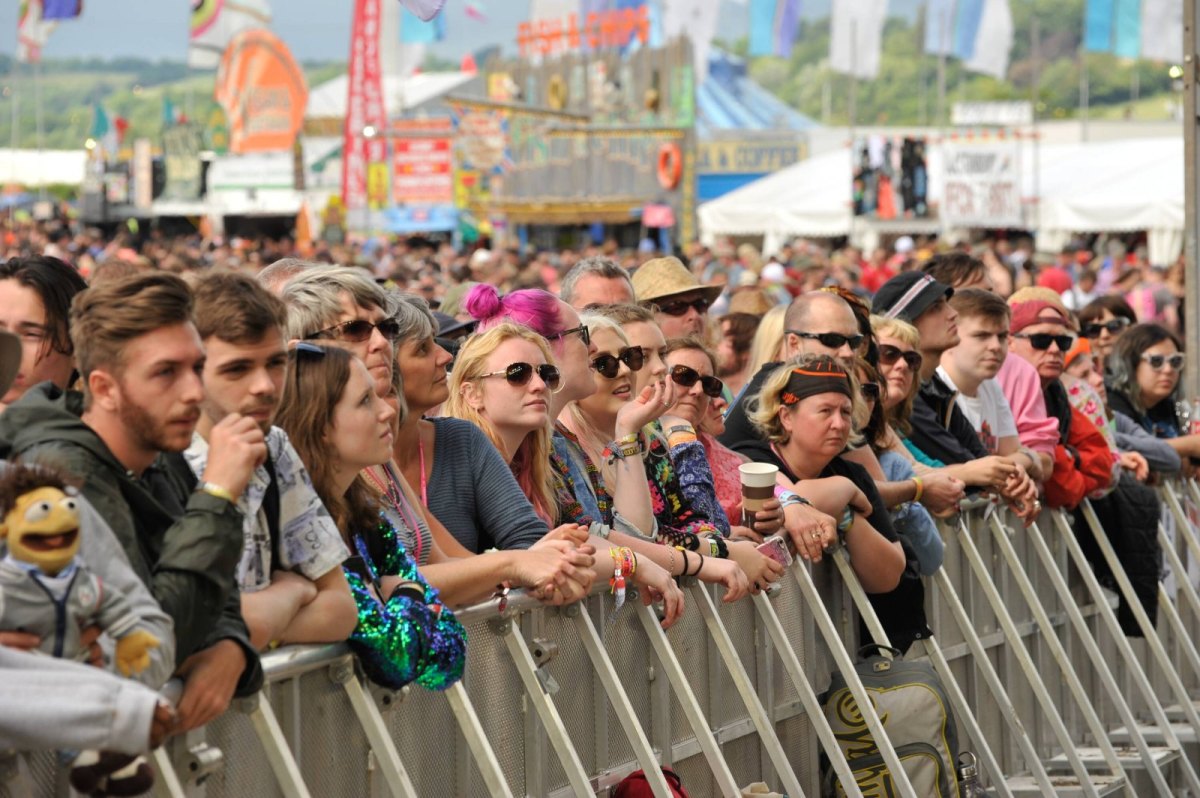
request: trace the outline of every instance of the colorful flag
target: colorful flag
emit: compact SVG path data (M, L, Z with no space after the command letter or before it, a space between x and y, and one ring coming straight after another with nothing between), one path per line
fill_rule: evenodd
M1087 0L1084 31L1084 48L1093 52L1108 52L1124 58L1143 58L1175 62L1183 58L1183 0Z
M43 19L48 20L56 20L73 19L79 17L82 11L82 0L43 0Z
M1141 51L1141 57L1152 60L1179 63L1183 57L1183 0L1142 0Z
M464 12L467 17L479 22L487 22L487 14L485 6L477 0L464 3Z
M711 0L665 0L662 19L662 30L664 39L668 41L679 36L687 36L692 43L695 81L697 85L707 77L708 67L708 56L712 41L716 31L719 8L720 4Z
M212 69L218 65L227 46L238 33L247 29L268 27L271 21L271 14L268 0L191 0L192 4L188 66L199 69Z
M435 17L445 4L445 0L400 0L401 5L405 12L414 16L423 21L427 22Z
M164 128L168 128L174 126L177 122L175 106L170 98L164 95L162 107L162 123Z
M19 62L34 63L41 61L41 50L58 24L44 17L42 0L22 0L18 17L16 58Z
M116 154L119 147L121 134L119 128L111 122L108 114L102 105L98 102L93 105L93 122L89 137L95 141L99 150L106 156L111 156Z
M983 13L984 0L957 0L952 46L952 53L955 57L965 60L969 59L974 55L976 42L980 34L980 29Z
M1110 52L1113 44L1113 28L1115 5L1115 0L1088 0L1085 11L1084 45L1086 50L1094 52Z
M969 71L989 75L1002 81L1006 76L1009 63L1009 57L1013 42L1014 29L1009 0L985 0L981 20L973 49L973 56L965 61L963 65Z
M437 15L428 21L424 21L405 7L401 13L400 40L403 44L428 44L444 40L446 35L445 24L445 15Z
M955 0L927 0L925 11L924 52L929 55L950 55L953 50L955 23L956 4Z
M887 0L839 0L832 5L830 57L830 66L834 71L860 78L873 79L878 73L882 46L882 33L887 11Z
M749 8L750 18L750 55L776 55L782 57L789 57L799 28L801 0L750 0Z
M1115 0L1113 53L1118 56L1126 58L1136 58L1140 56L1141 36L1141 0Z

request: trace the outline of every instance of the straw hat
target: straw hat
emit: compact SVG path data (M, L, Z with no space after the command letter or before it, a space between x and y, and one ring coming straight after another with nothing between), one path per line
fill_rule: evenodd
M744 313L757 316L762 316L778 304L769 297L764 290L756 288L741 289L734 292L729 302L728 313Z
M643 264L631 277L637 301L641 303L648 303L687 293L699 293L711 303L719 297L723 289L722 285L703 285L677 257L664 257L650 260Z

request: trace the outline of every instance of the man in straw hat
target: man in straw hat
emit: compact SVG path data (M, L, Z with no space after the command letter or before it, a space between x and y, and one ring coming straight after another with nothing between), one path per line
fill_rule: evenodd
M724 289L719 285L703 285L675 256L649 260L634 273L632 280L638 302L654 311L656 320L666 338L693 336L704 338L707 326L707 311Z

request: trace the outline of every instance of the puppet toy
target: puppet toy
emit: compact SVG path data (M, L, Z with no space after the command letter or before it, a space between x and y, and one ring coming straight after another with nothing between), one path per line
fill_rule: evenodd
M7 552L0 562L0 629L25 631L40 637L39 651L56 658L87 659L88 650L79 643L83 629L95 625L116 641L115 665L124 677L139 673L150 664L149 652L160 644L156 636L137 628L139 619L122 593L106 586L78 555L81 535L79 503L74 490L56 471L37 466L13 465L0 474L0 538L7 543ZM71 785L88 795L139 795L153 785L153 772L142 758L107 752L84 751L72 762Z

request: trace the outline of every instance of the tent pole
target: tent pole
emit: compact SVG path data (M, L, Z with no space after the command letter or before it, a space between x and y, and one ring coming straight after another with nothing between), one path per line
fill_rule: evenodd
M1196 0L1184 0L1183 73L1184 131L1185 205L1184 228L1185 260L1185 332L1193 337L1200 328L1200 277L1197 273L1197 238L1200 225L1200 210L1197 203L1200 192L1200 170L1197 163L1200 153L1197 149L1198 110L1197 95L1197 53L1200 48L1200 3ZM1188 371L1186 375L1189 399L1200 396L1200 347L1186 347Z

